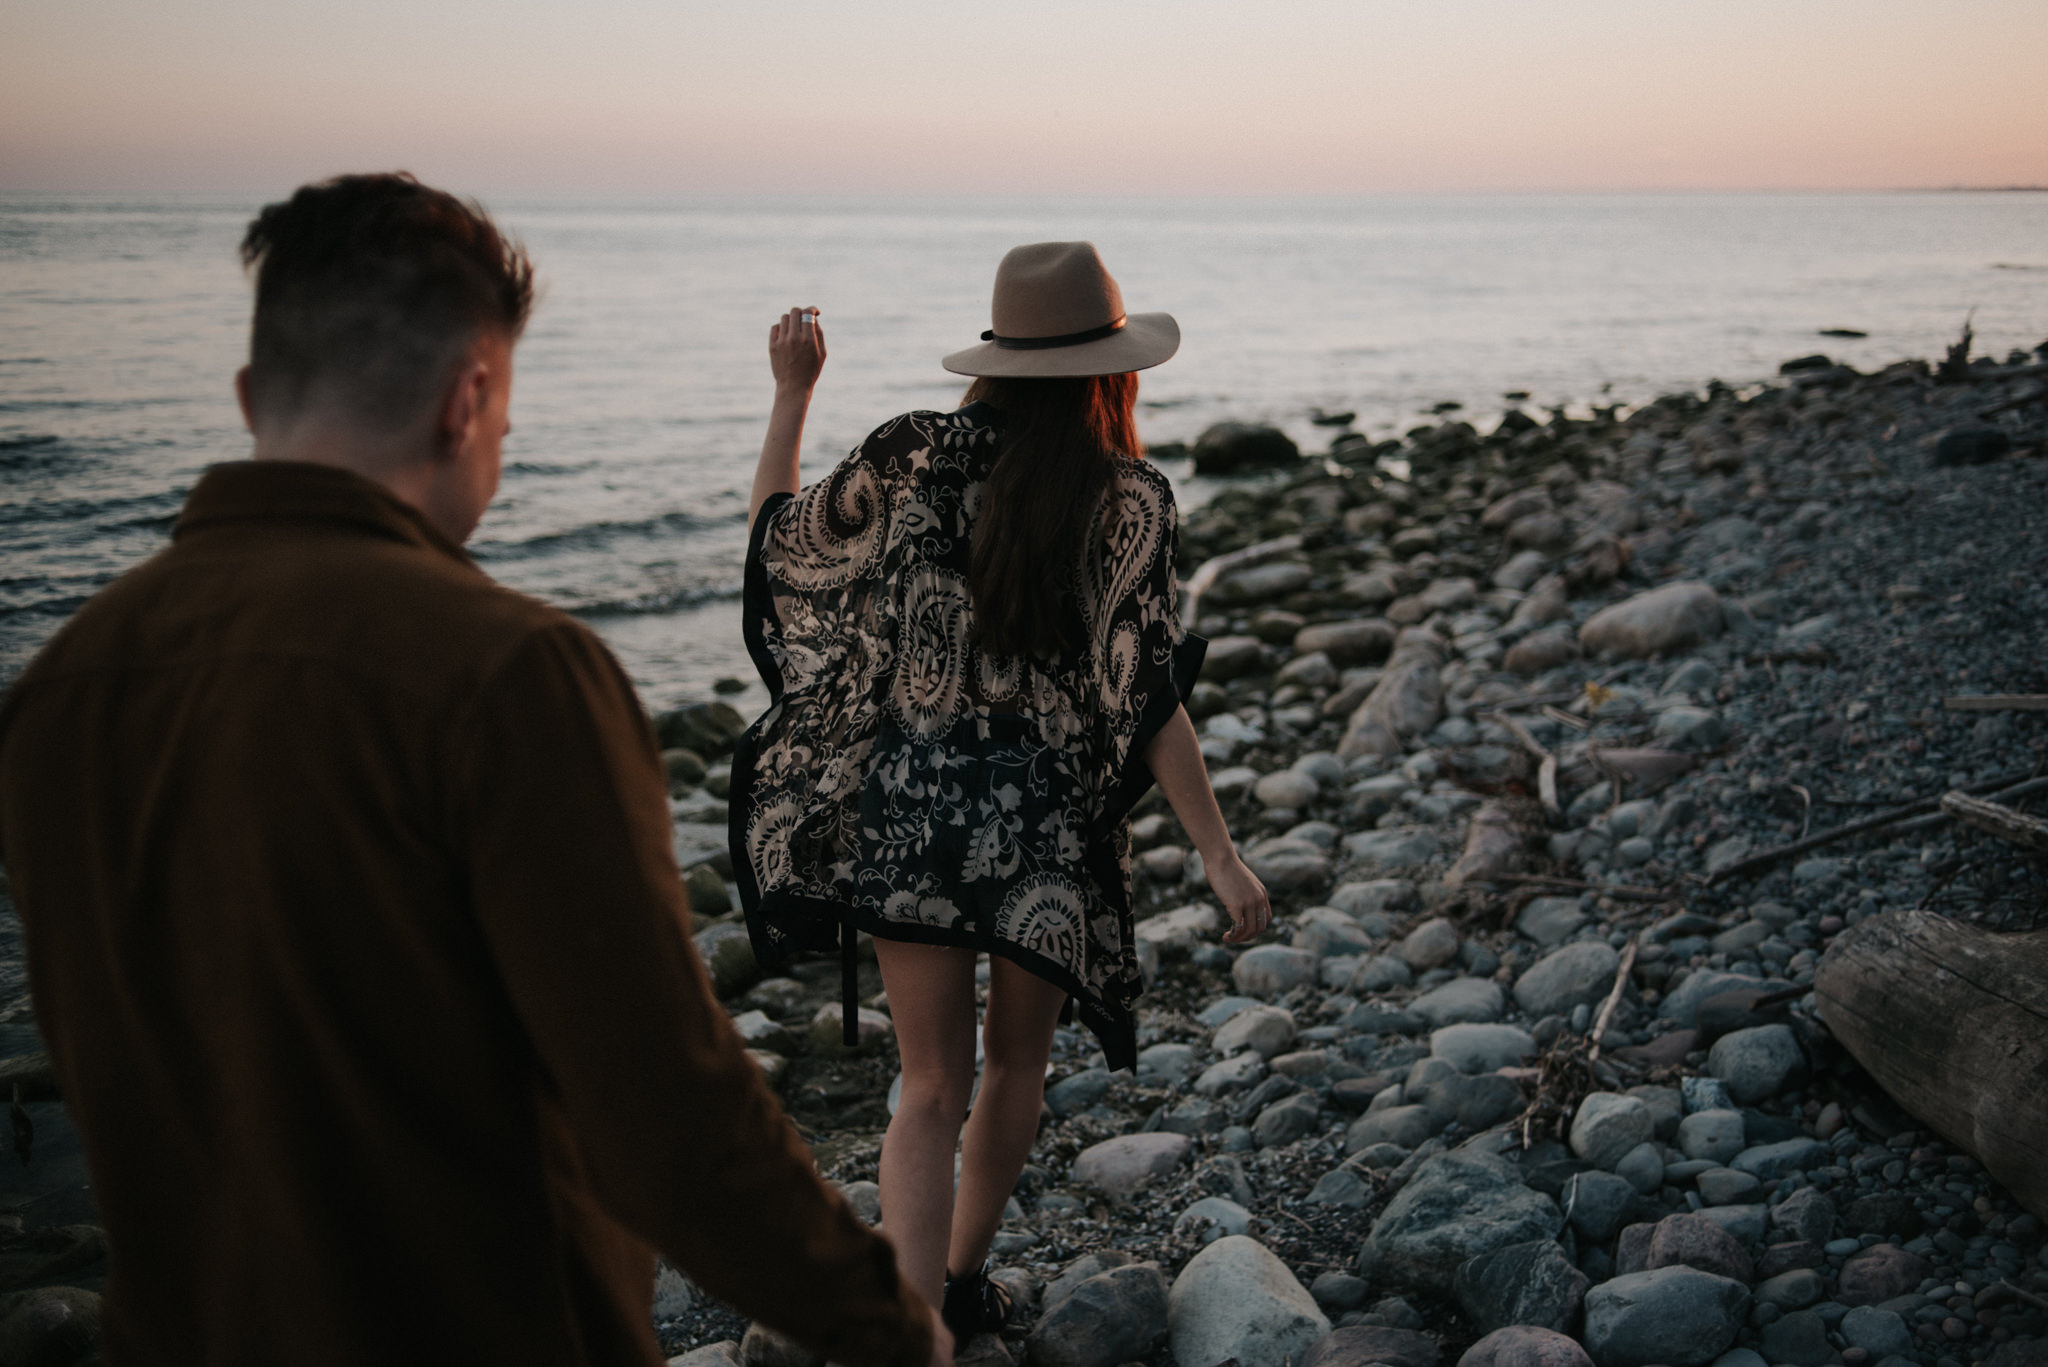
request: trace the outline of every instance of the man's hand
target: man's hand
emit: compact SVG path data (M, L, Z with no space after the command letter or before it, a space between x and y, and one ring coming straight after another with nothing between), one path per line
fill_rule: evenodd
M933 1345L929 1367L954 1367L953 1333L944 1323L937 1307L929 1307L932 1327Z
M770 364L778 392L809 394L820 375L827 353L818 312L815 308L793 308L771 327L769 342Z
M1240 944L1256 939L1270 925L1271 915L1269 897L1264 885L1243 862L1233 848L1212 859L1205 855L1203 861L1205 877L1232 919L1232 927L1221 937L1225 943Z

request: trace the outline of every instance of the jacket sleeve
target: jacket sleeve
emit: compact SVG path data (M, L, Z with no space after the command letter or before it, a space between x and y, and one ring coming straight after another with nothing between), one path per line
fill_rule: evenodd
M458 815L477 919L543 1075L573 1132L598 1201L617 1219L713 1295L847 1367L922 1367L930 1352L929 1311L897 1273L893 1252L816 1174L808 1153L717 1003L687 930L688 909L673 856L665 784L649 727L617 663L587 629L567 622L536 631L496 668L456 749Z

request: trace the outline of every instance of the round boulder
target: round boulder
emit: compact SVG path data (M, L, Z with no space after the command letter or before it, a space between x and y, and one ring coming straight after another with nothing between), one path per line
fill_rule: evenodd
M1217 1239L1192 1258L1174 1281L1168 1297L1169 1344L1179 1367L1210 1367L1233 1358L1243 1367L1282 1367L1302 1360L1311 1346L1329 1332L1331 1324L1319 1306L1277 1256L1249 1236L1235 1235Z

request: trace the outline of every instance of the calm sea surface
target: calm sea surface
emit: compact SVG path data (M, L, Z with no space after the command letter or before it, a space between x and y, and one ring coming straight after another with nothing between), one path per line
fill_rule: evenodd
M750 679L736 624L745 498L771 391L763 352L768 322L791 304L822 308L831 354L808 428L806 478L815 478L882 419L911 407L954 407L962 386L937 361L985 328L992 269L1005 248L1023 241L1086 236L1100 245L1133 310L1172 310L1186 338L1177 358L1144 376L1142 422L1148 440L1188 439L1219 418L1274 420L1310 447L1329 438L1306 421L1311 407L1354 410L1366 430L1402 428L1444 400L1489 423L1508 390L1529 390L1536 404L1638 401L1671 389L1768 377L1782 358L1821 349L1859 366L1936 353L1973 309L1981 348L2032 347L2048 335L2048 194L1903 194L1806 196L1402 197L1333 200L500 202L490 206L531 248L547 288L520 354L504 487L472 546L491 574L583 616L613 644L653 707L704 695L721 675ZM248 292L233 251L255 201L83 199L0 195L0 683L94 590L162 545L186 490L205 466L247 453L229 385L245 344ZM1863 329L1867 340L1821 339L1829 327Z

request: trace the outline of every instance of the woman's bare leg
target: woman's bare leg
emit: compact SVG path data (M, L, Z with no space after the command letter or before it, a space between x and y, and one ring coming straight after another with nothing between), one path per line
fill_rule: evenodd
M903 1275L935 1307L940 1304L954 1210L954 1157L974 1078L975 954L969 950L874 939L893 1022L904 1079L898 1108L888 1128L880 1158L879 1185L884 1227L894 1245Z
M987 1256L1004 1209L1035 1140L1041 1110L1045 1070L1065 991L1000 956L990 955L991 979L984 1034L984 1058L981 1087L966 1128L959 1188L954 1208L946 1270L961 1275L980 1267Z

